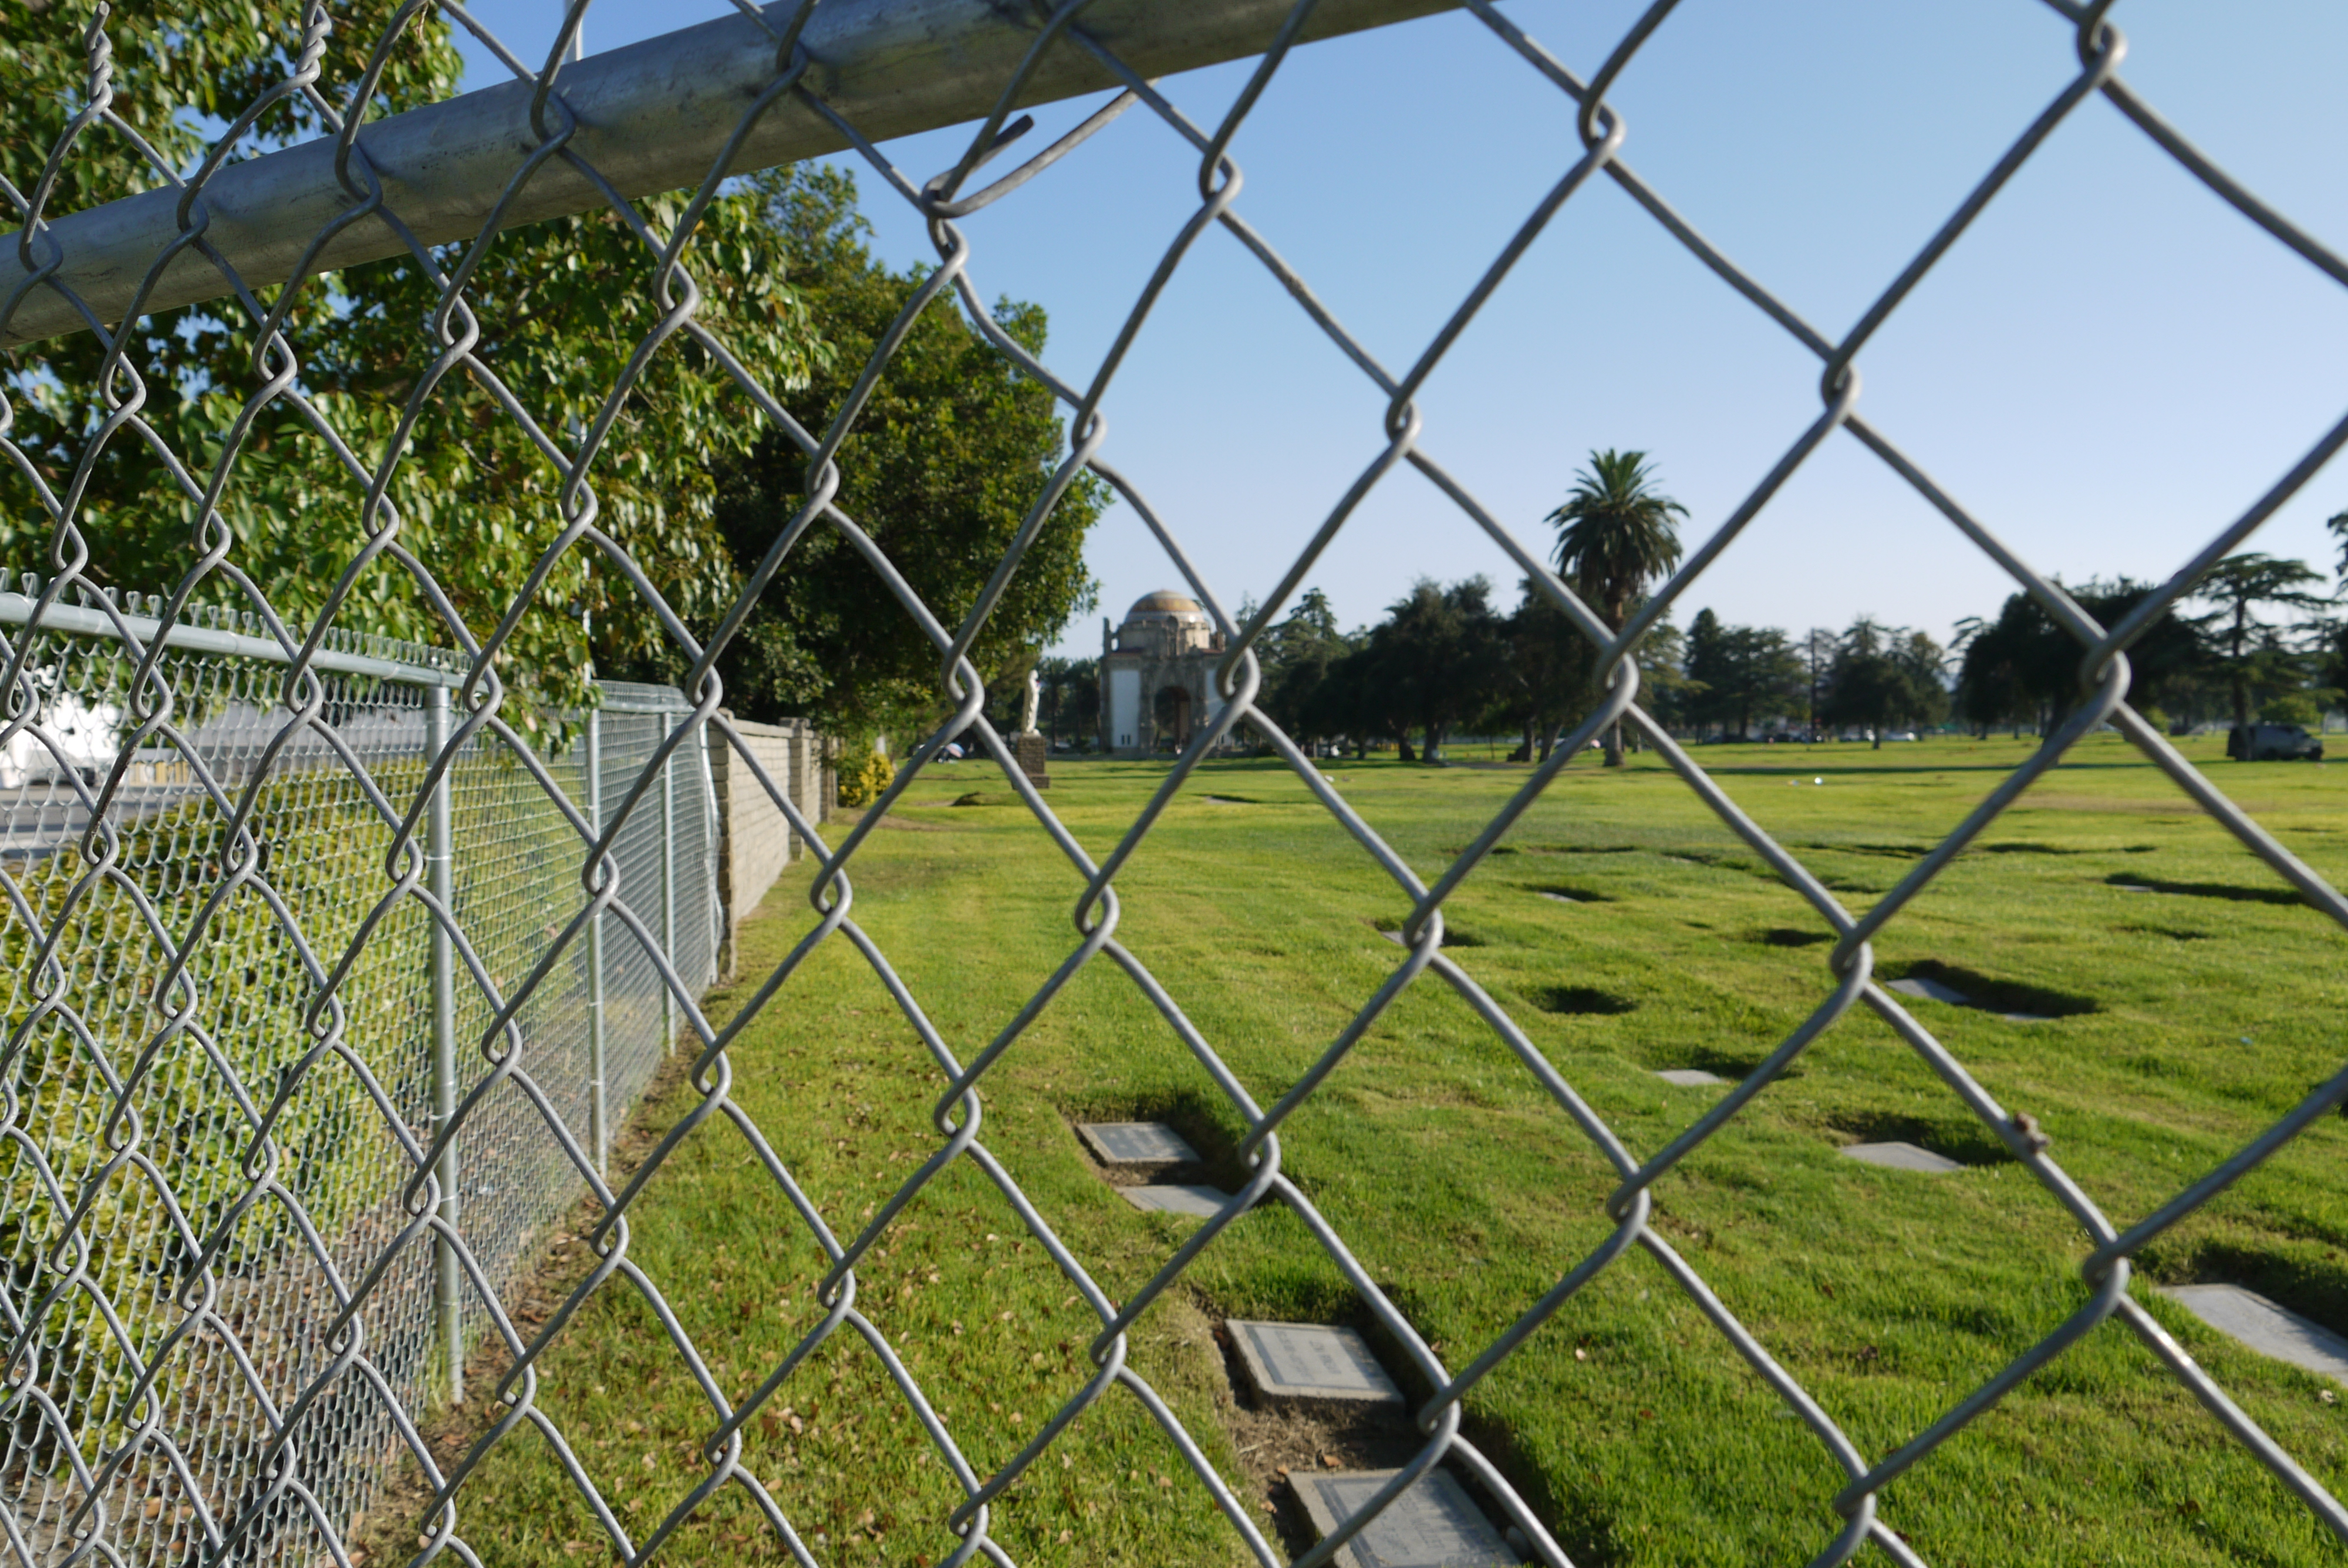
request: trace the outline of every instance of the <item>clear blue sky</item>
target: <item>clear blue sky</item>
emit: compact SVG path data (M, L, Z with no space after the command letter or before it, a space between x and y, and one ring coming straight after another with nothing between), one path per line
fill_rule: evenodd
M2069 578L2168 575L2348 412L2348 295L2209 195L2100 98L2080 108L1861 356L1864 414L2033 563ZM1648 44L1612 95L1629 126L1624 158L1699 228L1830 337L1850 325L2076 67L2067 24L2032 0L1686 0ZM1647 448L1702 538L1731 511L1818 411L1817 363L1602 179L1560 211L1422 394L1426 446L1528 541L1593 446ZM1308 47L1292 57L1232 149L1247 181L1238 206L1390 368L1408 364L1577 151L1567 101L1468 16L1453 15ZM1205 236L1162 301L1106 402L1108 459L1139 482L1229 604L1266 590L1381 443L1382 399L1230 236ZM2227 168L2335 249L2348 248L2348 5L2312 0L2122 0L2111 15L2131 39L2126 77ZM1852 438L1822 448L1682 604L1743 623L1841 626L1861 611L1945 637L1959 617L1993 611L2012 584ZM1195 198L1193 154L1138 109L1033 185L966 222L979 289L1044 303L1061 374L1088 376ZM1507 559L1423 479L1400 471L1375 490L1313 574L1349 624L1370 621L1416 577L1488 573L1515 598ZM1513 0L1517 22L1586 77L1641 8L1630 0ZM1088 553L1107 613L1178 579L1137 518L1120 507L1101 522ZM2333 567L2323 518L2348 508L2347 462L2324 473L2250 546ZM590 53L726 12L726 0L596 0L586 25ZM483 0L477 12L536 58L551 40L561 0ZM892 263L934 257L911 211L865 177L866 206ZM1170 78L1169 95L1203 122L1231 101L1243 67ZM918 182L952 163L965 137L937 132L886 149ZM1090 109L1088 104L1041 112L1035 147ZM1097 617L1070 630L1067 651L1097 651Z

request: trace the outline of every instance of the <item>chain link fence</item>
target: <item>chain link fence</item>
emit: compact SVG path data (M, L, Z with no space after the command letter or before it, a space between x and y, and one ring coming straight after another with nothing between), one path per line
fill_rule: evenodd
M579 210L615 212L646 241L644 282L667 310L644 345L697 342L810 467L804 522L836 530L936 645L949 717L920 740L887 795L834 842L737 742L707 676L714 647L679 649L695 664L691 708L629 715L608 703L593 767L517 745L499 718L495 635L451 624L444 680L338 672L336 644L273 621L251 629L271 662L179 652L203 628L186 590L151 616L77 605L71 572L11 610L5 863L13 985L5 1138L10 1548L24 1562L349 1561L341 1532L386 1440L423 1472L433 1502L418 1560L492 1549L467 1541L468 1487L482 1450L437 1454L416 1426L430 1378L451 1373L427 1296L479 1302L516 1369L495 1389L499 1435L525 1421L563 1437L534 1404L535 1365L580 1297L541 1322L515 1317L499 1301L521 1240L584 1182L597 1207L582 1296L623 1279L659 1301L627 1255L627 1213L666 1160L712 1118L736 1117L716 1030L696 1001L713 959L703 739L733 751L801 840L820 846L816 941L852 942L871 961L948 1081L935 1148L870 1217L819 1216L770 1151L777 1225L803 1226L830 1261L826 1313L743 1401L728 1399L703 1369L705 1358L669 1313L661 1321L708 1398L705 1482L649 1530L631 1532L567 1447L566 1471L623 1561L654 1554L721 1487L748 1497L790 1559L818 1562L787 1483L745 1460L744 1430L816 1348L839 1338L882 1367L935 1455L960 1480L953 1563L1011 1560L989 1532L990 1506L1097 1400L1134 1399L1168 1430L1241 1553L1262 1563L1284 1559L1128 1356L1128 1337L1246 1207L1276 1198L1296 1212L1433 1392L1416 1411L1417 1453L1298 1561L1327 1563L1438 1466L1471 1478L1532 1556L1564 1565L1549 1527L1462 1430L1462 1401L1577 1294L1635 1247L1672 1277L1842 1473L1816 1561L1837 1563L1871 1544L1891 1562L1924 1560L1877 1515L1879 1499L1911 1469L2101 1324L2140 1339L2257 1460L2347 1537L2348 1511L2221 1390L2128 1290L2130 1258L2348 1097L2348 1072L2313 1090L2262 1135L2124 1226L2104 1214L2028 1119L2012 1114L1873 977L1870 940L2084 734L2111 725L2313 907L2348 925L2348 902L2238 809L2125 703L2128 647L2348 441L2347 420L2117 626L2099 626L1860 415L1857 362L1866 345L2021 168L2099 97L2193 178L2325 277L2348 286L2348 263L2246 190L2141 100L2106 5L2050 0L2075 73L1848 333L1810 323L1701 234L1628 161L1607 89L1674 8L1653 5L1588 79L1556 60L1490 0L1464 10L1574 106L1581 149L1419 357L1383 364L1241 213L1240 132L1292 49L1442 6L1380 0L1025 8L942 0L917 16L861 0L742 5L737 17L580 63L569 49L589 7L573 4L552 56L533 71L466 10L441 13L490 45L526 87L367 126L364 104L324 146L207 167L191 181L158 166L156 200L52 214L46 187L3 192L22 225L14 276L0 274L0 343L232 295L258 342L293 330L252 292L298 269L405 255L460 305L464 277L428 248ZM2025 765L2000 783L1886 897L1857 915L1746 815L1639 707L1631 651L1800 466L1838 433L1879 457L2079 641L2085 696ZM1855 1007L1877 1013L2075 1222L2085 1246L2086 1299L2055 1329L1888 1452L1864 1452L1652 1224L1656 1187ZM1542 230L1608 179L1820 365L1821 413L1618 633L1442 465L1417 390ZM1584 743L1618 719L1643 734L1703 803L1831 926L1815 1010L1741 1083L1662 1149L1629 1148L1498 1004L1440 949L1446 901ZM763 369L729 354L693 319L692 225L729 171L850 148L917 210L939 247L912 309L957 309L1025 373L1066 405L1073 449L974 604L927 605L891 573L885 555L831 499L870 377L821 433L781 411ZM1414 468L1541 587L1615 671L1608 697L1434 882L1424 882L1252 702L1251 651L1374 485ZM1609 1236L1488 1343L1438 1355L1282 1171L1281 1131L1407 987L1448 988L1618 1176ZM1242 721L1268 737L1326 809L1413 904L1393 971L1307 1070L1261 1100L1119 941L1117 878L1199 761ZM1208 228L1235 235L1387 401L1377 450L1244 625L1236 624L1169 525L1105 457L1099 414L1129 345ZM1080 469L1107 481L1161 543L1228 640L1226 702L1104 856L1063 829L983 713L979 673L964 657L1056 501ZM1112 1300L978 1135L989 1075L1077 972L1123 970L1171 1022L1249 1132L1241 1148L1251 1178L1122 1300ZM975 739L1081 878L1067 959L1002 1033L973 1050L949 1042L850 915L851 876L861 846L949 742ZM1091 1376L1014 1455L988 1474L856 1304L857 1270L911 1204L954 1162L973 1162L1014 1208L1097 1319ZM1152 117L1197 156L1198 202L1110 352L1088 380L1056 374L999 327L969 280L973 249L959 227L1130 111ZM674 1026L698 1051L692 1081L704 1103L614 1192L597 1174L599 1153ZM1029 101L1108 94L1097 113L1052 146L983 184L977 171L1023 130ZM1241 92L1216 123L1185 116L1156 84L1173 70L1252 59ZM967 153L934 178L892 167L878 143L902 132L977 119ZM458 1081L433 1085L435 944L455 948L460 978L439 1045L469 1043ZM567 482L559 551L577 548L582 484L602 460L606 425L589 423L559 457ZM288 91L314 91L324 7L286 19ZM494 374L455 310L432 317L428 347L468 374ZM91 26L92 100L55 159L110 123L102 18ZM427 866L429 799L452 780L453 890ZM59 560L73 560L81 520L71 497L45 490ZM656 230L633 200L692 186L673 233ZM788 994L791 965L765 979L756 1007ZM299 395L281 380L253 393L248 410Z
M459 1088L435 1048L440 1004L461 1039L489 1034L497 994L460 975L419 905L376 906L396 831L377 805L419 794L460 665L441 650L336 635L310 664L329 728L286 729L282 651L222 610L194 608L164 637L143 603L40 606L37 580L0 601L21 711L0 764L0 881L7 895L7 1143L0 1152L0 1247L10 1286L0 1301L16 1367L5 1453L8 1536L19 1561L173 1562L242 1532L240 1561L276 1561L306 1501L348 1515L379 1471L398 1407L423 1407L464 1330L461 1303L438 1293L432 1246L414 1242L403 1191ZM580 1178L545 1122L590 1129L627 1113L675 1039L675 1002L641 942L573 948L512 1014L510 1038L528 1053L528 1078L489 1085L469 1104L447 1202L489 1286L505 1288L529 1244L577 1196ZM573 829L503 740L480 735L450 748L442 786L451 841L449 902L482 972L527 974L544 958L577 889ZM680 753L661 777L664 810L633 817L613 843L623 885L643 888L675 969L696 990L714 977L716 804L704 776ZM579 744L540 764L581 799L594 754L611 795L634 784L684 705L675 691L610 683ZM171 693L179 722L149 744L129 744L140 647ZM336 1343L335 1287L382 1260L359 1344ZM344 959L330 1040L305 1061L321 984ZM369 1378L335 1377L347 1350L364 1348Z

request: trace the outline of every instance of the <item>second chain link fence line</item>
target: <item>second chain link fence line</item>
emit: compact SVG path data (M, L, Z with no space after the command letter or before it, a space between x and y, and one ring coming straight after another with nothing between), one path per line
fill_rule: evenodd
M384 1113L428 1145L454 1081L435 1056L435 999L446 995L457 1041L489 1034L489 1000L437 954L420 910L396 909L363 945L341 993L346 1026L334 1057L273 1108L315 979L305 964L352 948L393 842L344 755L317 743L287 744L274 718L285 667L230 615L211 614L160 662L183 718L179 743L122 751L135 660L97 609L57 610L10 645L46 718L0 753L0 866L9 882L6 1095L19 1135L0 1151L0 1266L26 1285L63 1265L95 1287L51 1301L13 1293L5 1303L21 1362L54 1420L15 1419L7 1429L8 1533L26 1561L65 1562L92 1532L121 1563L160 1564L239 1532L230 1561L278 1562L309 1531L288 1481L344 1519L370 1493L396 1441L392 1409L427 1409L456 1393L450 1358L486 1329L469 1290L445 1296L432 1247L396 1250L365 1318L364 1352L395 1399L360 1380L322 1383L341 1358L327 1270L354 1285L409 1225L401 1194L412 1169ZM454 899L479 961L494 974L527 974L581 893L572 829L501 743L475 741L457 753L448 785ZM534 1095L567 1127L625 1118L672 1049L675 1007L642 943L602 941L599 978L578 948L513 1020ZM453 1214L494 1294L510 1288L529 1248L577 1198L582 1179L531 1098L510 1083L480 1100L457 1144ZM716 977L717 815L706 771L687 753L613 845L627 898L643 903L683 976L698 990ZM378 789L417 790L454 666L438 650L339 639L321 661L335 736ZM591 754L614 798L640 777L683 702L666 688L604 683L602 702L544 764L583 800ZM205 999L192 1028L158 1039L149 1009L175 984L170 942L195 906L218 895L236 850L211 791L252 800L244 823L273 897L297 917L281 924L255 891L230 895L178 980ZM92 1495L74 1473L147 1426L170 1462L119 1470ZM104 1181L126 1123L163 1180ZM255 1193L252 1138L266 1122L287 1202ZM0 620L26 619L29 597L0 594ZM94 836L108 868L86 882ZM63 1451L58 1423L92 1447ZM155 631L132 595L130 625ZM280 1420L315 1395L290 1431Z

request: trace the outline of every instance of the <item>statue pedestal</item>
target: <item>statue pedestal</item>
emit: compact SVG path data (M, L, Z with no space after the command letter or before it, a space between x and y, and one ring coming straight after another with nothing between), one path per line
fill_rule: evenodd
M1021 770L1037 789L1050 788L1047 766L1048 744L1045 737L1037 733L1030 732L1014 737L1014 755Z

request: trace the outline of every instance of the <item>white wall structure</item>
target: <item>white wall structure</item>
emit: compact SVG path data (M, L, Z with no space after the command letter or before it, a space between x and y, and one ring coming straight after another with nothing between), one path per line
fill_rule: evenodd
M1141 684L1141 671L1133 668L1112 668L1109 673L1109 731L1113 748L1122 750L1135 747L1139 731Z

